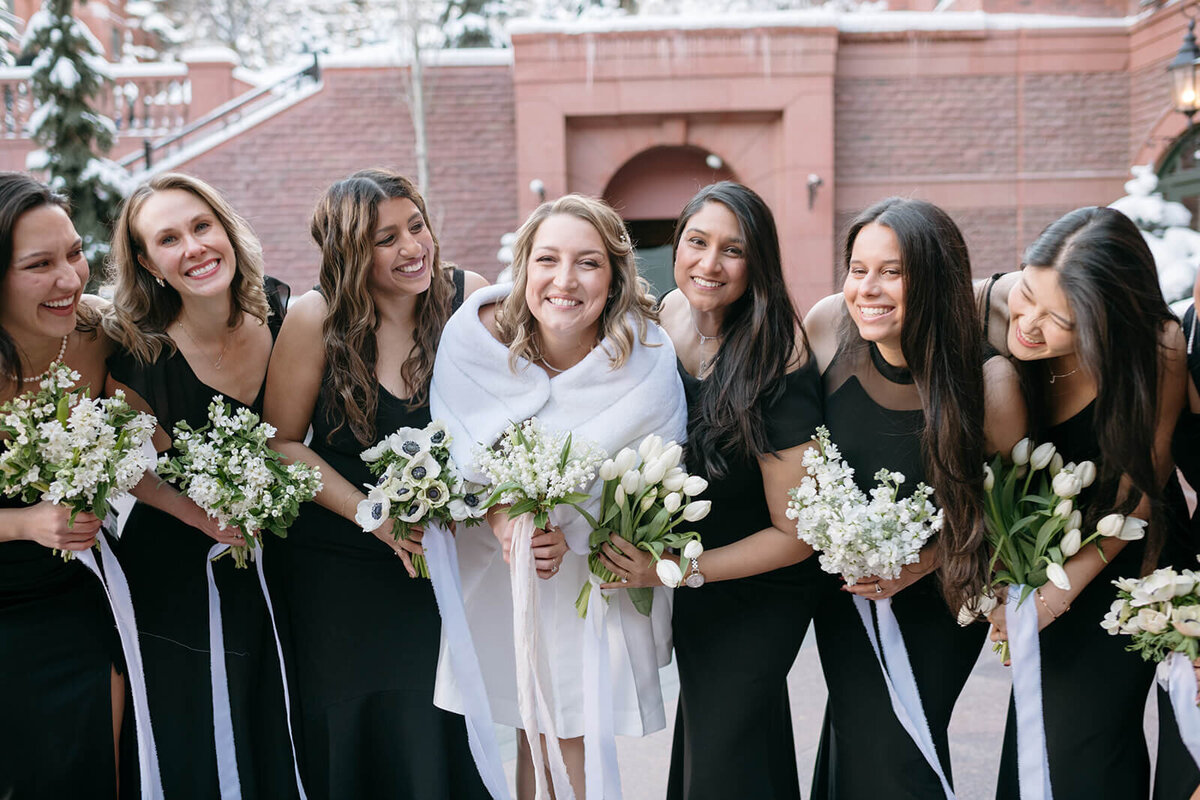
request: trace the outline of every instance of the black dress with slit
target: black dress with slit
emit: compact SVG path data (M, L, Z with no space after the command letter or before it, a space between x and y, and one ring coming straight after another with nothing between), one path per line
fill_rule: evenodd
M122 670L120 646L110 608L99 580L78 560L65 562L50 549L31 541L0 541L0 789L0 797L16 800L83 797L107 800L116 796L111 674L114 666ZM0 498L0 508L21 508L27 505L15 499Z
M208 550L216 543L208 535L149 505L136 503L114 548L128 580L138 627L149 706L164 791L167 798L211 798L219 796L212 704L206 564ZM242 798L293 797L296 791L275 640L254 566L237 570L228 554L212 564L221 604L229 695ZM109 358L110 375L144 399L168 435L181 420L198 429L208 421L208 406L217 392L198 379L181 352L163 352L154 363L144 364L125 351ZM268 323L274 338L282 322L288 291L286 285L267 278L268 299L273 311ZM122 744L122 786L137 791L136 750ZM250 408L261 415L262 386ZM263 549L272 549L280 540L267 534ZM230 397L225 398L235 410L244 404Z
M815 556L795 565L744 578L707 584L697 589L682 587L675 591L672 626L680 683L668 792L669 800L699 800L744 797L765 800L800 797L786 679L802 643L812 615L819 570ZM735 460L722 478L705 475L710 485L702 497L712 501L711 514L694 525L706 549L728 545L772 525L759 464L753 460ZM768 442L775 452L810 442L822 420L821 379L813 361L786 376L782 396L763 411ZM690 411L695 412L701 382L679 366Z
M302 773L307 795L313 800L397 797L412 800L451 800L488 797L469 750L464 718L432 705L441 627L431 581L409 577L394 550L353 522L313 502L305 504L284 545L276 610L286 614L288 631L285 644ZM311 449L355 487L376 483L360 454L368 446L358 442L348 425L338 427L323 399L318 399L313 415ZM380 385L374 417L377 441L404 426L422 428L431 421L428 405L413 409ZM463 297L463 272L454 271L456 309Z
M824 592L814 622L820 656L829 696L814 776L812 797L821 800L882 797L922 800L944 796L939 779L893 713L883 675L850 593L840 591L841 577L822 573ZM873 343L840 350L824 373L826 426L848 465L855 469L855 481L865 493L876 485L874 475L882 467L905 474L902 496L926 478L920 443L925 417L910 371L887 364ZM928 574L893 596L892 606L902 633L942 770L952 782L947 730L955 703L979 655L987 629L981 622L961 628L942 598L937 574Z

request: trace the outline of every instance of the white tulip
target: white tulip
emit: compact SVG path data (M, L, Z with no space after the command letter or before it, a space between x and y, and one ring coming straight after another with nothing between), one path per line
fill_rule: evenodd
M1061 454L1056 452L1050 462L1049 469L1050 476L1052 477L1062 471L1064 464Z
M664 461L665 465L668 470L679 465L682 458L683 450L681 445L671 442L670 446L666 447L660 457Z
M699 540L693 539L686 544L683 552L683 556L690 561L700 557L704 550L702 543Z
M645 463L654 458L655 458L663 451L663 442L660 436L654 434L650 434L639 445L638 452Z
M1019 466L1027 464L1030 458L1030 452L1032 445L1030 438L1023 438L1014 446L1011 454L1013 463Z
M670 588L675 588L679 586L683 578L682 572L679 566L673 561L663 558L656 563L656 572L661 582L666 586Z
M617 477L622 472L619 472L615 461L611 459L607 459L599 468L598 474L601 481L608 481Z
M678 492L682 489L688 477L687 473L679 467L672 467L663 478L663 484L664 488L671 492Z
M618 474L623 474L627 472L635 466L637 462L637 453L633 450L629 448L623 448L616 456L614 460L615 461Z
M1062 565L1056 563L1052 563L1047 566L1046 572L1048 580L1061 590L1065 591L1069 591L1071 587L1069 578Z
M985 464L984 467L984 474L983 487L986 492L990 492L994 488L995 478L993 470L990 466Z
M1097 525L1097 530L1102 536L1109 537L1117 537L1121 533L1124 523L1124 515L1113 513L1102 518Z
M1073 511L1073 504L1071 499L1064 499L1058 503L1054 510L1054 515L1065 518L1069 517Z
M627 495L637 494L640 481L643 479L640 471L636 469L632 469L625 472L621 478L621 486Z
M664 453L643 466L643 474L646 485L651 485L659 483L665 476L668 466Z
M624 507L626 502L626 492L621 484L618 483L614 491L614 501L619 507Z
M1097 473L1096 468L1094 463L1090 461L1083 461L1075 468L1075 474L1080 479L1082 487L1086 488L1092 485L1095 480Z
M1077 495L1081 491L1082 487L1081 483L1078 477L1072 473L1064 469L1052 478L1052 489L1056 495L1062 498L1071 498Z
M1056 452L1055 444L1047 442L1040 445L1034 449L1029 458L1029 462L1032 469L1039 470L1048 466Z
M1076 528L1081 529L1082 523L1082 514L1077 508L1069 514L1065 527L1068 530Z
M707 489L709 483L703 478L696 475L689 475L685 481L682 488L685 495L692 497L699 495Z
M1069 558L1077 553L1081 547L1082 535L1080 530L1076 528L1066 530L1067 531L1060 543L1060 548L1064 556Z
M663 501L664 507L670 514L674 514L680 507L682 503L682 495L677 492L670 492L664 497Z
M690 522L695 522L707 516L711 507L711 501L706 500L690 502L683 510L682 515L683 519Z
M654 504L657 498L656 494L652 493L647 493L643 498L640 505L641 512L647 512Z
M1145 529L1148 523L1144 520L1130 516L1125 518L1120 533L1116 535L1118 539L1125 541L1133 541L1142 539L1145 535Z

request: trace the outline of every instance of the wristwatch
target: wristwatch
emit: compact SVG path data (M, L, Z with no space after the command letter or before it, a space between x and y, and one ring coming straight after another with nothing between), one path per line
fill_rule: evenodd
M700 570L697 557L690 560L688 572L684 580L684 584L689 588L700 588L705 582L705 577Z

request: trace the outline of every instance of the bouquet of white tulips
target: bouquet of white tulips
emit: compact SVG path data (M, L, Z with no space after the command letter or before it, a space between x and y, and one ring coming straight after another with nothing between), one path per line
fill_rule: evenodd
M219 524L220 530L233 525L244 533L246 544L229 548L237 568L246 568L254 549L262 545L261 531L269 531L283 539L299 512L300 504L311 500L322 488L320 471L301 462L285 464L281 455L269 447L268 442L277 433L274 427L261 421L257 414L244 406L233 412L223 395L216 395L210 404L208 423L195 430L184 420L175 425L173 433L174 456L163 455L156 466L159 476L172 483Z
M930 502L933 489L919 482L912 495L904 499L897 497L906 477L900 472L881 470L874 476L878 483L867 497L853 480L854 470L844 462L826 427L817 428L817 448L807 451L802 462L809 472L798 487L789 490L788 517L796 521L798 537L818 551L820 567L828 573L842 576L850 585L867 576L895 579L905 565L918 562L923 545L942 525L942 512Z
M591 572L606 583L619 580L599 559L600 547L614 533L653 556L660 582L671 588L679 586L689 562L703 552L699 534L693 531L676 533L675 528L682 522L694 522L704 518L712 507L709 500L692 500L707 488L707 481L700 476L690 475L680 466L682 446L673 441L664 443L661 437L652 434L641 441L637 453L627 447L600 465L599 476L603 483L600 507L595 517L578 508L592 526L588 561ZM636 610L649 616L653 603L653 590L650 586L627 589ZM576 601L579 617L586 617L590 594L589 583L585 582ZM683 551L683 566L661 556L667 547Z
M81 376L61 363L46 375L37 388L0 405L0 432L9 436L0 443L0 491L29 503L45 500L71 508L71 522L80 511L89 511L102 520L108 512L110 499L135 487L154 460L142 450L151 438L157 422L154 417L131 409L120 391L108 399L92 400L86 390L71 391ZM73 558L71 551L62 551L64 561Z
M414 529L432 519L449 525L453 523L475 524L484 515L484 485L471 482L462 477L449 452L450 438L443 423L436 420L421 429L401 428L361 454L373 474L380 477L375 486L368 486L368 495L357 507L356 520L365 532L373 532L389 518L395 520L391 532L396 541L409 539ZM412 555L412 564L419 577L429 578L428 566L423 555Z
M1186 569L1178 571L1168 568L1161 568L1142 578L1123 578L1113 581L1118 590L1118 597L1100 625L1112 635L1124 634L1133 637L1126 650L1140 653L1146 661L1162 662L1173 652L1183 653L1189 661L1195 661L1200 655L1200 573Z

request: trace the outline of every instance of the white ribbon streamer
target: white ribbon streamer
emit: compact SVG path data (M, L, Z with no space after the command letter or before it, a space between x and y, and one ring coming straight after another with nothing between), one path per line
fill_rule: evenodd
M260 539L255 559L259 582L271 624L274 636L281 677L287 727L293 760L293 764L297 790L300 800L307 800L300 773L291 716L290 695L285 661L275 617L273 606L264 573L264 541Z
M209 550L206 561L208 595L211 688L215 747L221 800L240 800L241 795L227 679L222 621L219 594L214 580L212 560L230 548L228 544L216 544Z
M133 703L139 764L141 797L147 800L162 800L164 795L152 728L135 616L127 581L117 559L106 542L104 535L99 535L97 541L103 566L103 574L90 548L76 553L76 557L98 578L110 604L126 661L126 679L129 683Z
M518 704L534 768L537 800L549 800L549 792L546 784L545 767L539 733L544 737L556 800L575 800L559 744L553 709L548 702L546 689L549 684L542 672L537 581L531 545L535 525L533 515L528 513L517 516L513 529L510 554L510 576L512 592Z
M1040 644L1036 603L1032 602L1020 603L1025 587L1021 585L1010 585L1007 590L1006 609L1006 627L1013 673L1013 691L1017 722L1018 774L1021 800L1052 800L1044 722L1040 660Z
M477 769L486 788L495 800L507 800L510 796L497 741L482 671L467 620L463 603L461 583L456 551L451 533L439 522L427 522L422 541L431 582L439 609L453 673L461 692L469 744Z
M622 796L614 733L613 700L607 619L607 601L600 588L600 579L589 572L589 594L583 656L585 777L586 797L590 800L621 800Z
M854 594L853 600L878 661L895 715L939 779L947 800L955 800L955 796L943 770L934 745L912 669L890 598L873 601ZM876 607L883 650L873 627L870 608L873 602Z
M1200 765L1200 709L1196 703L1197 683L1192 663L1183 653L1173 652L1158 666L1157 673L1158 683L1167 691L1182 741L1197 764Z

